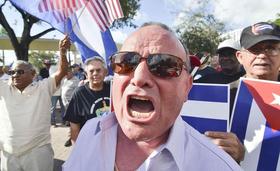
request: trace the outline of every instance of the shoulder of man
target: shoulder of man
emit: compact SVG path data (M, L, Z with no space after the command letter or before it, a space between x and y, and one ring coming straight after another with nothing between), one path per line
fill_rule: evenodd
M203 135L186 123L184 123L184 130L188 140L185 145L186 149L186 151L189 151L190 155L186 157L185 161L186 160L192 160L192 158L196 158L200 160L201 163L204 163L204 168L209 167L213 167L212 170L232 170L237 171L242 170L240 167L226 152L219 148L213 143ZM222 168L217 168L217 167L221 167ZM203 154L202 156L200 155Z

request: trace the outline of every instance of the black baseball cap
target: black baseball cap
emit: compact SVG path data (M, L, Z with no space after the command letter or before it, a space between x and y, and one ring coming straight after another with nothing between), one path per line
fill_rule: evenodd
M240 41L241 47L247 49L262 41L269 40L275 40L280 41L280 28L279 26L272 23L264 22L260 22L248 27L244 28L241 34Z

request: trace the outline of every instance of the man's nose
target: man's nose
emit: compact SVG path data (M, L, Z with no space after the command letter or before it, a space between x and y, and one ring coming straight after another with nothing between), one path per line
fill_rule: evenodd
M136 68L133 73L132 79L131 80L132 84L134 84L136 86L141 87L146 86L150 86L148 87L152 86L153 82L153 77L149 70L147 65L146 62L147 61L141 61Z

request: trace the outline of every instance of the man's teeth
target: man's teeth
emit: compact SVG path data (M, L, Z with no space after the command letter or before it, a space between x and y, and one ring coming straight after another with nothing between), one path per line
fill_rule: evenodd
M150 115L150 113L140 113L136 111L131 111L131 115L136 118L148 118Z
M132 96L131 98L139 100L146 100L147 101L149 99L142 97L136 96Z

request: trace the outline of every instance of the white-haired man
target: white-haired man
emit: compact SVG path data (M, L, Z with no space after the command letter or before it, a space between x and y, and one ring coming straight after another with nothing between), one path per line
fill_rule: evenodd
M1 161L1 171L53 171L53 151L50 142L50 116L49 112L51 107L51 96L56 90L67 71L67 67L68 63L66 57L67 50L70 46L70 41L68 37L65 37L60 43L60 54L58 70L50 77L38 82L32 82L35 75L35 70L31 64L25 61L17 60L13 65L9 73L11 76L11 82L7 82L0 80L0 139Z

